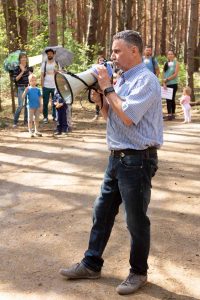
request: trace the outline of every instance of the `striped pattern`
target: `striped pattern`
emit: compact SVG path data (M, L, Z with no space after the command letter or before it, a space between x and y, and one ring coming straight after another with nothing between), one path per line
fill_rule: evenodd
M148 70L144 63L142 63L122 74L115 86L115 90L118 95L123 101L122 108L126 115L132 120L134 124L130 126L126 126L110 107L107 124L107 138L108 148L113 150L124 149L131 149L142 150L152 146L159 148L163 142L163 122L162 111L161 90L159 82L156 76Z

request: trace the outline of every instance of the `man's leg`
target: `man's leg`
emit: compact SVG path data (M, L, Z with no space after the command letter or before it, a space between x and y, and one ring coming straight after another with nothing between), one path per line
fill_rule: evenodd
M69 278L88 278L86 272L85 277L81 274L85 266L86 271L92 272L92 277L96 273L100 274L101 269L103 265L102 255L108 241L114 222L116 214L117 215L121 202L121 198L118 187L118 183L113 174L114 174L113 166L114 164L113 160L114 158L110 156L110 161L107 169L105 173L103 184L102 184L100 196L96 199L94 208L93 217L93 225L91 230L88 249L85 253L85 256L79 266L75 266L75 271L73 267L68 269L61 269L60 273L65 276ZM81 268L80 272L82 277L79 276L79 269Z
M155 153L149 158L143 158L143 154L128 156L121 159L121 168L119 180L119 187L124 205L125 209L127 226L131 236L131 243L130 260L129 260L131 267L129 275L124 282L118 286L117 291L120 294L126 294L133 293L147 282L147 272L148 266L147 261L149 253L150 243L150 222L146 212L150 201L151 191L151 179L154 175L157 169L157 154Z
M54 96L55 92L55 88L51 89L50 90L51 102L52 112L52 116L54 121L56 118L56 108L54 104L53 106L52 100Z
M50 93L50 89L45 87L43 87L43 113L44 119L47 119L48 121L48 108Z

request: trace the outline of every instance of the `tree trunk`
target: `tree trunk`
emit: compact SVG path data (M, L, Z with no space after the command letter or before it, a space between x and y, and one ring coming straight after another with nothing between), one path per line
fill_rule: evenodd
M127 0L126 9L126 18L125 29L129 29L128 30L132 29L132 11L133 1L131 0Z
M167 24L167 0L163 0L162 13L162 26L161 43L161 55L166 55L166 40Z
M110 10L111 10L110 16L111 14L110 25L110 54L112 51L112 39L116 31L116 0L111 0L111 6Z
M81 12L81 5L80 1L77 1L76 4L76 10L77 20L77 24L76 28L77 26L76 32L77 30L77 40L80 44L82 40L81 30L82 26L82 18L79 18L79 16Z
M195 52L194 70L196 72L198 72L200 67L200 23L199 25L199 29L198 38L199 36L198 41L199 39L198 44L196 47Z
M65 44L65 38L64 34L66 29L66 5L65 0L62 0L61 3L61 8L62 22L61 29L62 41L62 45L64 48Z
M187 34L188 18L188 8L189 10L188 0L184 0L186 1L185 4L186 8L185 6L185 33L184 48L184 62L186 65L187 61Z
M24 49L24 47L27 43L27 35L28 25L26 13L26 0L18 0L18 12L19 28L19 32L21 48Z
M136 31L140 32L141 34L143 19L143 6L144 8L143 4L143 0L139 0L137 3L137 26Z
M89 46L89 50L87 54L89 63L90 61L91 63L93 59L92 46L96 44L97 40L96 41L97 24L99 16L99 0L90 0L90 10L88 26L87 37L87 45Z
M188 80L188 84L192 90L192 96L191 94L192 101L195 101L194 88L193 76L194 70L194 63L195 43L195 39L194 37L197 31L198 23L198 8L199 2L195 0L191 0L190 8L189 13L188 33L188 38L187 57L187 64Z
M15 111L15 101L14 90L14 86L13 79L11 73L9 73L10 81L10 90L11 94L12 106L12 112L14 115Z
M150 0L150 37L151 37L149 41L150 44L153 48L154 38L154 23L153 19L154 21L155 11L153 10L154 6L153 8L153 2L154 1Z
M3 10L4 15L5 19L6 27L6 32L8 37L7 41L9 50L9 52L12 52L20 48L19 45L19 37L17 25L17 20L16 11L17 9L15 0L2 0Z
M159 22L159 0L157 0L156 3L155 9L156 11L155 29L155 33L154 48L154 54L155 56L158 55L159 51L159 44L158 42L160 37L159 32L160 25Z
M48 15L49 33L49 46L56 46L58 44L57 33L57 8L56 1L54 0L48 0Z

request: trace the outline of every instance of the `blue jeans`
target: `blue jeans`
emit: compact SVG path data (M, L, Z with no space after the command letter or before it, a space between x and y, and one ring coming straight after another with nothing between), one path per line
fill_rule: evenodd
M23 106L23 104L22 95L25 89L25 86L21 86L23 87L19 87L17 88L18 102L18 106L16 112L15 110L14 119L14 124L17 124L19 119L20 114L23 107L24 105L24 124L27 123L27 97L25 97L25 101Z
M148 267L147 261L149 253L150 243L150 221L146 213L150 201L151 191L151 178L156 174L158 160L157 156L157 152L155 149L155 153L147 155L141 152L134 155L127 155L124 157L118 157L110 156L108 165L101 188L100 196L95 201L93 216L93 225L91 230L88 249L85 253L85 256L82 261L85 266L94 271L100 271L103 265L102 255L111 233L115 218L118 213L120 204L123 203L125 209L126 223L131 237L130 264L131 268L129 272L133 272L137 274L146 275Z

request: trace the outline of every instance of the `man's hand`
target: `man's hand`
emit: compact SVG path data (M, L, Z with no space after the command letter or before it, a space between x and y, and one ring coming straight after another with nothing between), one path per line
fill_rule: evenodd
M98 73L99 74L93 73L93 74L96 78L97 79L101 90L103 91L107 88L111 86L111 80L110 78L106 67L102 65L100 65L95 67Z
M93 91L92 89L91 94L92 101L99 105L100 103L101 105L101 98L100 93L94 90Z

